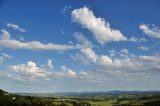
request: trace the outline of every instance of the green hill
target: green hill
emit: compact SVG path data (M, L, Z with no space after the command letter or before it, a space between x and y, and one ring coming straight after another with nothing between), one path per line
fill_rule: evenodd
M47 98L46 100L46 98L42 98L27 96L22 96L8 93L2 90L0 90L0 106L56 106L51 99Z
M0 89L0 96L5 95L8 93Z
M52 97L34 96L29 96L29 94L25 96L23 95L17 94L13 94L0 90L0 106L160 106L160 93L150 92L128 92L109 94L105 94L104 92L98 93L80 93L76 94L74 93L64 94L67 96ZM53 93L52 95L54 95Z

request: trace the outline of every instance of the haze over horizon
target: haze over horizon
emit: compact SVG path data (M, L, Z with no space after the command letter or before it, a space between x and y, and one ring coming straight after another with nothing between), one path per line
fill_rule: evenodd
M160 0L135 0L134 1L128 0L119 1L115 0L103 0L99 1L95 0L43 0L0 0L0 88L9 92L35 92L39 93L68 92L103 91L122 90L133 91L160 90L160 20Z

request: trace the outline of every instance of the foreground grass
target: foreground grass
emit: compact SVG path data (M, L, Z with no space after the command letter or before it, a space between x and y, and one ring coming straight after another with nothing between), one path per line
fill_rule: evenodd
M93 102L88 101L91 105L92 106L112 106L114 104L110 101L100 101L96 102L92 101Z

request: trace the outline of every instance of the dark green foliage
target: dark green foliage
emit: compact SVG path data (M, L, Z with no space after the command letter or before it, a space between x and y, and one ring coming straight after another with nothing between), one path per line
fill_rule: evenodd
M0 106L57 106L53 104L52 101L46 100L45 99L36 97L24 96L13 95L3 91L4 90L0 90Z
M145 101L144 106L160 106L160 100L158 101L152 101L146 102Z
M8 93L0 89L0 96L6 95Z

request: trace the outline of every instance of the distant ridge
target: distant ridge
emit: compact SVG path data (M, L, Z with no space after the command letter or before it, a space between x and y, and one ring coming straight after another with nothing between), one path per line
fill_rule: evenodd
M112 91L103 91L89 92L65 92L51 93L14 93L16 94L28 96L38 96L49 97L64 96L90 96L90 95L94 96L98 95L100 96L105 95L109 95L124 94L160 94L160 91L148 90L150 91L127 91L116 90Z
M87 92L89 91L83 92L66 92L50 93L10 93L11 94L15 94L27 96L40 96L47 97L62 96L83 96L94 95L92 96L101 95L99 96L105 95L109 95L124 94L159 94L160 96L160 91L153 90L143 91L124 91L118 90L114 90L112 91L99 91ZM9 93L3 90L0 89L0 95L4 95L9 94Z

